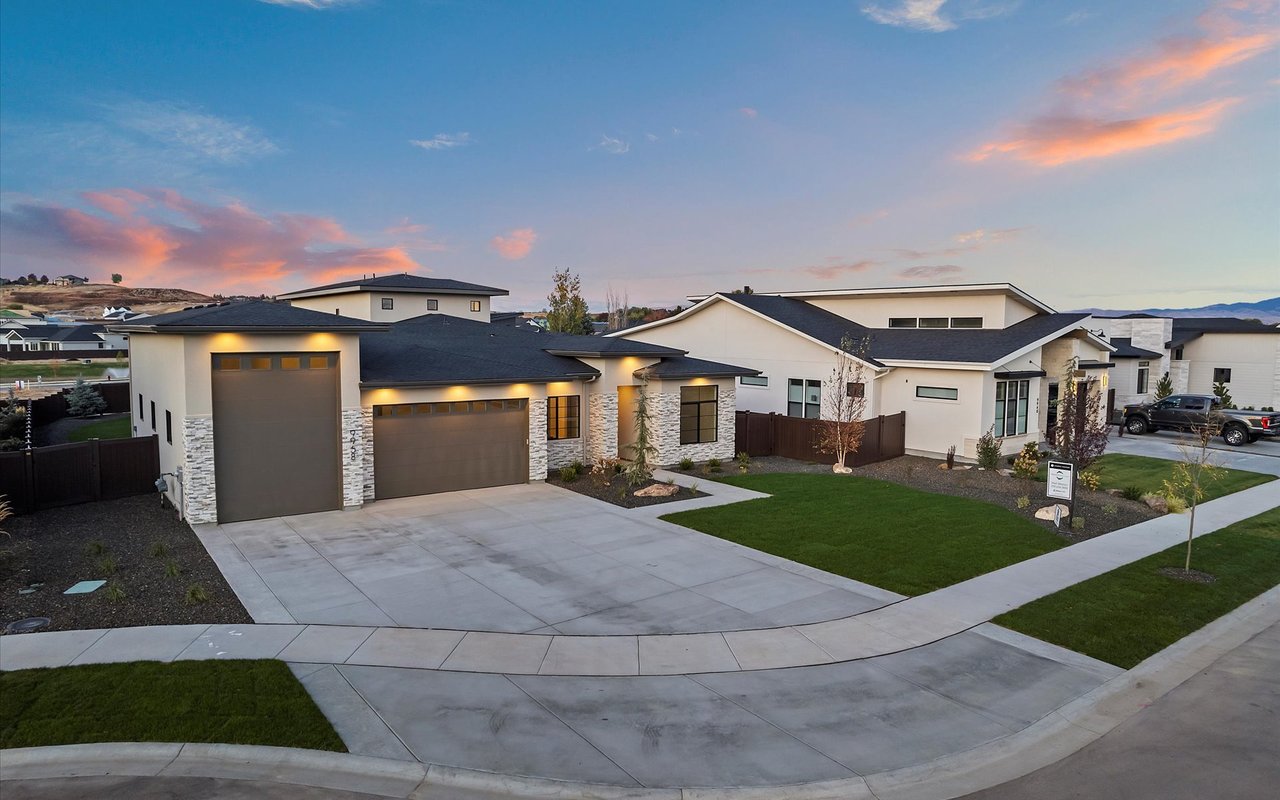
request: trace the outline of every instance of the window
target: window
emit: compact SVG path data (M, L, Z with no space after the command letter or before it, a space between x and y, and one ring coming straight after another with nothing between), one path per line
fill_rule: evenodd
M952 317L950 323L950 328L982 328L983 324L983 317Z
M717 441L718 400L718 386L685 386L680 388L681 405L680 414L680 444L708 443Z
M381 299L381 310L394 310L394 298L385 297Z
M481 302L477 300L472 300L470 303L470 312L481 312Z
M428 311L438 311L439 307L439 303L438 299L428 299L427 302L427 307L426 305Z
M889 328L916 328L918 323L916 318L889 318Z
M861 399L865 397L865 384L862 382L849 382L846 386L846 393L848 398Z
M1136 392L1139 394L1144 394L1148 391L1149 371L1149 361L1141 361L1138 363Z
M1231 368L1214 368L1213 373L1213 383L1229 383L1231 380Z
M547 427L547 440L555 440L579 438L580 434L580 395L548 397Z
M143 395L140 392L138 395L138 405L139 419L145 419L145 415Z
M1179 361L1184 359L1182 346L1177 346L1179 347L1174 348L1172 355L1172 360L1177 360Z
M281 370L297 370L301 369L301 358L296 356L282 356L280 360Z
M925 317L919 319L919 328L947 328L949 325L949 319L946 317Z
M789 379L788 386L788 405L787 416L815 419L820 418L821 393L821 382L817 380L801 379Z
M272 359L269 357L250 357L250 370L270 370Z
M740 376L740 385L767 387L768 385L768 376Z
M166 410L165 415L166 440L168 444L172 444L172 416L170 411Z
M996 395L994 428L996 436L1011 436L1025 434L1027 430L1027 422L1030 380L996 381Z
M308 369L327 369L329 366L329 356L310 356L308 359Z
M154 433L157 429L156 410L156 406L154 401L150 401L150 408L151 426Z
M1203 398L1197 397L1186 397L1182 399L1181 407L1190 410L1204 411L1208 405L1207 401Z
M958 390L954 388L938 387L916 386L916 397L923 399L958 400Z
M222 371L234 371L241 369L241 361L239 357L221 357L217 359L217 368Z

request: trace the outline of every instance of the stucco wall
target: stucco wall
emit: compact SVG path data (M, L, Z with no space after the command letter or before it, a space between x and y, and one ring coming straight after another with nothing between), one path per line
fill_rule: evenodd
M134 436L158 435L161 472L176 475L182 469L182 480L167 479L170 488L165 494L182 514L183 495L187 493L187 438L185 434L186 416L186 382L184 376L185 351L183 337L174 335L133 334L129 346L131 373L131 431ZM167 441L165 434L165 411L172 414L173 442ZM152 401L156 404L155 427L153 431L149 408ZM139 395L142 396L142 409L146 418L139 418Z
M372 311L369 293L351 292L347 293L295 299L288 301L291 305L312 310L359 319L370 319Z
M956 445L958 455L973 458L976 454L976 439L991 423L983 423L984 381L990 379L989 373L970 370L954 370L897 368L880 380L880 389L883 405L891 413L906 410L906 448L908 452L936 456L945 454L949 446ZM942 400L916 397L917 386L957 388L958 400Z
M888 327L889 317L983 317L983 328L1003 328L1034 315L1036 311L1014 298L997 293L983 294L964 294L954 292L940 296L916 295L893 297L882 296L816 297L807 300L812 304L853 320L867 327L880 328Z
M1228 386L1234 403L1238 406L1280 406L1280 331L1275 334L1233 334L1207 333L1184 346L1184 358L1188 365L1189 373L1186 391L1194 393L1211 393L1213 386L1213 369L1218 368L1232 369L1232 379Z
M489 322L490 306L490 297L482 295L431 294L427 293L384 291L364 291L295 299L288 301L293 305L314 310L378 322L394 322L434 312L484 322ZM392 298L394 307L390 310L383 310L381 298ZM437 300L439 309L433 311L428 309L428 300ZM480 301L480 311L472 311L469 304L473 301Z

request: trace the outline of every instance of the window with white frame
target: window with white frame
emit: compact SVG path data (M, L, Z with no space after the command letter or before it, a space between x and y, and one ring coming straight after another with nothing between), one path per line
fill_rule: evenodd
M916 397L921 399L942 400L958 400L958 389L950 387L917 386L915 392Z
M1030 380L1009 380L1007 381L996 381L996 394L994 426L996 436L1010 436L1026 434L1029 400Z
M788 379L788 401L787 416L815 419L820 418L822 385L820 380L804 379Z
M1144 394L1148 391L1149 373L1149 361L1140 361L1138 363L1136 392L1139 394Z

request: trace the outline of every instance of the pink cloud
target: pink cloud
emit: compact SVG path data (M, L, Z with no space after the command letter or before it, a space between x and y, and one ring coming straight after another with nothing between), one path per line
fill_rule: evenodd
M745 107L745 106L738 109L739 114L745 118L750 119L754 119L758 117L758 110L752 107Z
M510 231L504 235L495 235L490 241L490 245L501 257L511 260L519 260L528 256L539 237L533 228L518 228Z
M955 265L929 265L927 266L918 266L906 268L896 273L896 277L907 280L935 280L955 277L966 271L962 267Z
M192 200L173 190L160 189L141 191L123 189L83 194L85 201L108 216L57 205L25 203L0 211L0 220L6 233L0 245L13 263L70 265L88 263L105 270L124 272L132 285L178 286L209 292L275 292L287 287L378 272L400 272L420 269L401 247L362 247L336 221L323 217L286 213L261 214L238 202L215 206Z

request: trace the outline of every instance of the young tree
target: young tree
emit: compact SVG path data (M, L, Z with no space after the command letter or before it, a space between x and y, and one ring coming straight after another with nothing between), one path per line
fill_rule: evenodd
M822 403L826 418L822 420L818 437L818 451L836 456L832 472L845 473L852 472L845 464L846 456L859 450L865 431L865 423L862 418L867 406L865 379L865 364L859 359L866 351L867 344L865 340L857 342L847 334L841 338L840 347Z
M630 320L631 309L629 305L628 296L625 290L620 296L614 293L612 286L606 292L606 306L607 310L605 318L608 332L620 330L627 326Z
M639 388L635 395L634 429L635 441L628 446L631 452L631 462L626 469L626 481L634 487L651 479L653 470L650 460L656 454L657 449L652 442L652 423L648 392L648 377L641 377Z
M593 328L587 304L581 295L580 278L566 269L556 271L553 279L554 285L552 293L548 295L547 324L548 331L554 332L578 334L592 334Z
M1184 568L1184 572L1190 572L1196 505L1205 498L1205 485L1218 479L1225 473L1216 454L1209 446L1221 424L1211 420L1205 424L1194 425L1183 440L1178 444L1179 458L1173 465L1173 478L1163 481L1166 494L1172 497L1184 497L1189 507L1187 547Z
M83 378L78 378L74 387L67 395L68 414L72 416L84 416L100 414L106 410L107 404L105 400L94 386L87 384Z
M1154 396L1155 400L1160 400L1173 394L1173 386L1168 372L1165 372L1161 378L1157 382L1154 389Z
M1074 356L1065 362L1065 371L1059 383L1059 399L1057 409L1056 447L1058 456L1074 463L1077 470L1084 470L1105 452L1108 441L1110 427L1103 409L1103 399L1100 391L1095 391L1092 382L1077 382L1078 360Z
M1220 381L1213 384L1213 394L1219 398L1224 409L1231 409L1235 407L1226 382Z
M118 285L122 283L123 277L120 273L112 273L111 278L112 283Z

